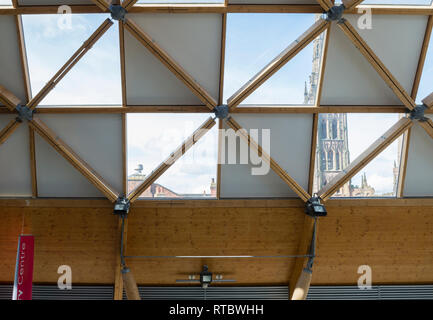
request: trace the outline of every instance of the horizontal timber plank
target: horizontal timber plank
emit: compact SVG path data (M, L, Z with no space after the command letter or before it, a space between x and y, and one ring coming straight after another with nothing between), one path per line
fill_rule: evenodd
M276 208L305 207L304 202L299 199L227 199L213 200L209 199L203 200L178 199L174 200L162 200L137 200L131 209L138 208L177 208L181 207L188 208L207 208L216 207L235 208L239 207L258 208ZM112 208L113 204L108 199L98 198L18 198L0 198L0 207L20 207L49 208L53 207L64 208ZM353 206L360 207L381 207L385 206L404 207L433 207L433 198L346 198L344 199L332 198L326 202L326 207L349 207Z
M372 267L375 284L395 283L393 284L433 283L433 246L431 240L433 233L433 206L418 207L416 201L412 201L412 206L388 206L361 207L354 202L346 206L328 206L328 216L320 220L318 231L317 254L314 267L313 285L332 284L356 284L359 276L357 272L359 265L367 264ZM251 255L295 253L299 241L300 231L304 217L303 208L141 208L133 207L129 218L127 254L172 254L181 255L242 253ZM12 283L15 263L17 242L24 218L24 232L35 234L35 283L58 283L57 267L62 264L71 265L75 284L114 284L118 244L118 218L111 213L111 208L25 208L0 206L0 213L4 222L0 226L0 282ZM237 280L236 285L268 284L273 285L287 284L294 265L294 259L282 258L231 259L217 258L189 259L127 259L139 285L175 285L174 281L200 271L202 264L207 263L214 272L223 273Z
M404 113L408 110L403 106L385 106L331 105L323 105L319 107L309 106L277 105L279 106L269 105L241 105L232 110L231 113L243 113L288 114L295 113L293 114L339 113ZM37 108L37 113L44 114L116 114L139 113L210 113L210 110L205 106L133 106L119 107L104 106L98 107L94 106L66 107L46 107L42 106ZM14 114L15 112L11 111L4 107L0 107L0 114ZM426 114L433 114L433 109L426 110Z
M259 5L253 5L229 4L226 8L224 5L206 4L195 4L191 5L183 4L163 4L159 5L155 4L137 4L128 11L131 13L224 13L317 13L323 13L323 9L318 4L294 5L263 4ZM358 5L357 8L349 10L348 13L353 14L363 14L363 10L371 8L373 14L387 14L426 15L433 15L433 8L429 6L386 5L385 5ZM0 15L35 14L57 14L58 10L58 6L54 5L47 5L45 6L23 6L16 9L10 6L0 7ZM73 14L96 13L102 13L100 8L95 5L71 5Z

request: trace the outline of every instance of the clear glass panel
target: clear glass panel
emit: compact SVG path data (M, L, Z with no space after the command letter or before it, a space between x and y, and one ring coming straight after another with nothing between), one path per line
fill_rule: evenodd
M151 3L158 4L169 4L173 3L188 4L197 4L212 3L216 3L221 4L219 3L224 3L224 0L140 0L136 3L141 4L147 4Z
M432 0L364 0L361 5L430 5L432 2ZM341 3L341 0L337 0L336 3L337 4Z
M258 72L310 27L315 21L318 15L310 14L229 14L227 20L227 32L225 66L224 99L226 100L245 84ZM320 66L324 36L322 36L305 48L252 94L242 102L242 105L253 104L265 105L270 104L298 105L309 104L314 104Z
M396 114L322 114L319 116L314 185L314 192L317 192L333 179L337 174L343 170L387 130L398 121L400 115ZM334 197L386 197L395 196L398 179L403 135L381 153L365 167L334 195Z
M433 41L431 37L430 41L425 62L420 83L419 89L417 95L417 99L416 101L419 105L423 99L431 93L433 92Z
M10 0L0 0L0 6L12 6L12 1Z
M361 4L370 5L368 4L387 5L429 5L431 4L431 0L366 0Z
M128 187L129 193L137 186L188 137L208 118L209 114L128 114L127 118L128 176ZM217 124L202 138L155 182L152 186L140 196L144 198L208 198L216 196L217 158L218 145L217 140Z
M24 34L28 61L32 93L33 97L66 62L72 55L104 21L109 15L97 14L76 14L74 15L23 15ZM116 22L95 44L90 50L69 72L41 103L41 105L65 105L69 106L92 105L121 105L121 90L120 57L118 24Z
M401 145L403 140L403 136L388 147L357 174L351 180L351 197L395 197L398 183L400 168Z

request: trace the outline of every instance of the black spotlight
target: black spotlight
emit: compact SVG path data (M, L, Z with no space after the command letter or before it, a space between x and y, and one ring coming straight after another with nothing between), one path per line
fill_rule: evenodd
M212 273L208 271L208 266L206 265L203 266L203 270L200 274L200 282L202 286L202 288L207 288L212 281Z
M313 217L327 216L327 212L325 207L324 205L320 203L320 198L318 197L313 197L307 201L306 206L306 214L307 214Z
M125 216L128 214L130 206L130 200L124 197L119 197L116 201L115 205L114 206L114 211L113 213L118 215Z

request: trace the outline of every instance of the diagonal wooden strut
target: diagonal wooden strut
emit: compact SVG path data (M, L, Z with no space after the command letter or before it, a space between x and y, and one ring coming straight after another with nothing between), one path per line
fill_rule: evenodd
M104 0L90 0L103 11L105 12L106 11L109 9L109 4Z
M266 153L258 143L253 139L249 135L232 117L230 117L224 121L247 143L249 147L253 149L270 167L298 196L304 201L308 201L311 197L296 181L287 174L270 155Z
M14 119L15 120L12 120L7 124L5 128L3 128L0 132L0 145L4 143L8 138L18 127L21 123L18 121Z
M401 101L408 109L413 110L416 106L415 102L392 74L385 66L363 39L351 24L347 20L343 19L338 25L346 35L364 56L377 72L393 91Z
M364 1L362 0L342 0L342 2L344 6L347 9L345 10L350 10L358 5L362 2Z
M326 30L330 23L322 19L319 19L306 31L297 39L293 42L268 64L243 86L228 99L227 101L229 108L234 108L237 106L250 95L268 79L294 57L304 48L325 30Z
M137 200L142 193L148 188L166 171L184 154L216 124L215 120L211 116L188 138L164 161L135 189L128 195L128 199L129 199L131 203Z
M326 11L329 11L334 5L331 0L317 0L317 1L322 8Z
M422 128L426 131L429 136L433 138L433 122L430 118L426 118L426 120L422 121L423 120L419 121L418 122ZM427 107L428 109L432 109L433 107L433 91L431 94L422 100L423 105Z
M19 98L18 98L11 92L4 87L0 85L0 103L3 103L10 111L14 111L17 105L21 102Z
M182 67L149 37L136 23L129 19L126 19L124 24L125 28L155 56L158 59L181 81L212 111L217 104L215 99L190 76Z
M83 160L62 140L37 117L34 115L33 120L29 121L29 125L57 151L61 155L67 160L96 187L112 202L116 201L119 195L109 184L105 182L101 176Z
M429 136L433 139L433 121L430 119L425 120L427 121L418 121L419 125L426 131Z
M309 287L309 282L305 283L305 273L303 270L306 265L308 261L308 257L299 257L295 259L295 263L290 279L289 287L290 291L290 299L293 300L305 299L307 295ZM303 229L299 242L297 254L301 256L309 254L311 242L314 234L314 220L311 216L305 215ZM315 235L317 239L317 234L315 234Z
M352 162L350 163L348 167L338 174L326 185L317 193L323 201L327 200L336 192L348 181L371 161L395 140L414 124L409 118L402 118L396 123L367 149Z
M27 105L30 109L34 109L48 94L59 82L75 65L92 47L113 24L111 20L107 18L101 25L83 44L72 56L62 67L40 91Z
M139 0L126 0L122 1L122 6L127 10L128 10L134 6L138 1Z

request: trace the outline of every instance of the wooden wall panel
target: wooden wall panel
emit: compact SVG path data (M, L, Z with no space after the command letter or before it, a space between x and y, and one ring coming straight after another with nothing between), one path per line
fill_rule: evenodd
M358 277L357 270L359 265L371 265L373 272L373 284L390 284L433 283L433 207L427 203L416 208L411 201L396 201L376 200L330 200L328 208L329 216L321 219L318 228L318 245L312 284L316 285L327 284L356 284ZM192 202L190 207L155 207L137 206L131 209L128 231L127 255L282 255L295 254L302 228L304 208L291 205L275 208L192 207ZM117 217L113 216L111 207L90 208L85 206L69 208L12 206L0 203L0 213L2 220L0 227L0 282L12 282L16 255L17 237L21 231L24 212L24 232L36 235L35 283L56 283L58 278L57 269L59 265L66 264L72 267L74 284L113 284L118 244ZM127 259L139 284L156 285L174 285L176 279L186 279L189 274L199 272L203 264L208 264L211 270L237 280L236 285L252 284L288 284L294 260L278 258L232 259L160 259Z
M72 283L114 283L115 261L118 240L117 231L117 217L113 216L111 209L47 208L0 208L0 214L2 218L2 224L0 224L0 282L13 282L18 235L21 231L24 213L24 233L35 235L34 283L57 283L58 276L57 270L60 265L69 265L72 269Z
M148 209L140 208L131 213L128 230L128 245L126 255L172 256L176 255L189 256L208 256L218 255L222 256L245 255L265 256L292 255L296 254L299 233L302 228L303 218L303 208L256 208L252 210L248 208L208 208ZM278 282L287 284L294 259L277 258L271 259L254 258L250 259L207 259L153 259L149 260L141 259L128 260L130 266L133 270L138 283L174 285L176 279L186 279L189 274L196 274L200 272L204 263L208 265L211 271L224 273L227 278L234 278L240 283L260 284Z
M284 255L295 254L297 247L296 241L302 228L303 218L303 210L299 208L256 208L252 210L248 208L232 208L228 210L223 208L173 209L139 209L134 210L129 219L128 236L128 247L126 255L152 255L156 256L179 255Z
M328 211L328 217L319 221L317 251L318 257L315 261L315 265L312 284L356 284L359 276L356 271L360 265L369 265L372 269L372 276L373 284L418 283L433 283L433 207L352 207L336 208L330 207Z

